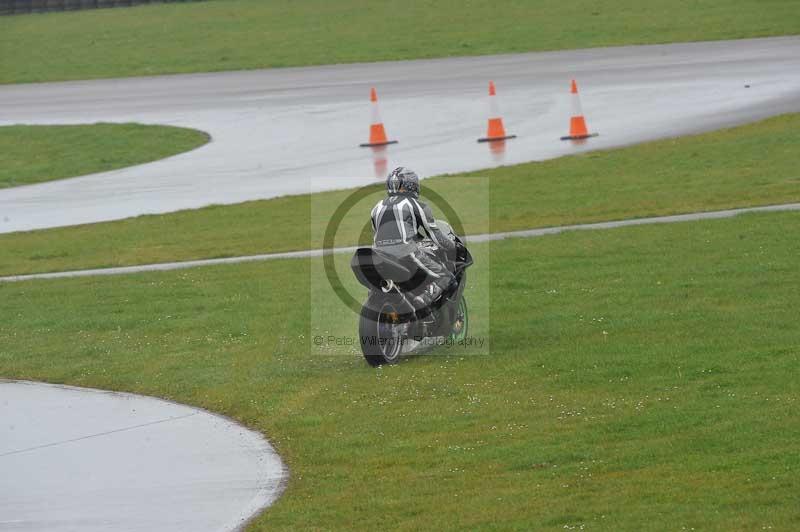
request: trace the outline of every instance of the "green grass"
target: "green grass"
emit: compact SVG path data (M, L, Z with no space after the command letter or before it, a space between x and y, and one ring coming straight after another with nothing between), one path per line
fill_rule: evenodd
M233 417L268 435L292 470L288 488L276 505L253 522L252 529L559 530L569 529L664 530L666 520L675 530L795 530L800 527L797 368L800 352L798 269L800 213L746 215L733 219L569 234L491 244L491 273L484 244L475 248L482 258L471 271L469 298L491 283L491 356L471 356L470 350L423 357L376 372L354 354L327 357L311 354L310 336L323 331L354 335L357 317L344 311L322 313L324 321L310 322L309 278L316 261L294 260L126 276L0 284L0 376L41 380L150 394L204 407ZM474 334L486 335L488 309L474 304ZM314 301L325 309L341 308L322 290Z
M117 169L160 159L193 149L208 142L208 135L196 130L167 126L98 123L90 125L25 126L21 125L0 127L0 189L17 186L31 184Z
M470 0L387 2L307 0L301 3L285 0L232 0L0 18L0 83L12 83L244 69L581 48L590 47L694 41L795 34L800 33L800 12L793 0L654 0L645 3L629 0L589 1L526 0L506 1Z
M791 114L740 127L700 135L663 140L616 150L594 152L548 161L499 168L461 176L440 177L423 181L423 191L429 187L445 197L465 222L468 233L519 229L800 201L800 172L797 168L797 147L800 143L800 114ZM305 249L320 245L322 234L334 210L351 191L289 197L97 224L32 232L0 235L0 274L15 274L149 263ZM382 193L378 185L375 194L358 204L344 220L336 244L349 245L358 241L373 203ZM280 227L281 231L265 230Z

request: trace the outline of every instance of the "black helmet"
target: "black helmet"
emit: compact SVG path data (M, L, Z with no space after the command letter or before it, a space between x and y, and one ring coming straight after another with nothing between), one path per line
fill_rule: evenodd
M405 167L397 167L387 177L386 183L387 187L387 191L389 195L394 195L402 193L408 194L415 198L419 197L419 176L412 170Z

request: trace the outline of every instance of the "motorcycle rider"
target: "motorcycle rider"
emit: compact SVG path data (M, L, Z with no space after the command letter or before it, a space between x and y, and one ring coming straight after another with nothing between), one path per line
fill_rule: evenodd
M448 256L455 247L454 241L437 227L431 209L424 203L419 200L419 176L412 170L405 167L397 167L386 177L387 197L376 204L371 213L371 218L374 235L374 246L397 256L408 256L425 272L430 282L420 294L413 298L413 303L418 308L429 307L454 280L452 273L439 261L435 254L436 248L444 249Z

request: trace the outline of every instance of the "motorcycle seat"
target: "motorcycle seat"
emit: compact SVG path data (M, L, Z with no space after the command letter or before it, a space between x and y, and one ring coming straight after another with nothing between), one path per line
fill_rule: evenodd
M420 271L412 261L406 257L386 252L378 248L358 248L351 261L351 268L361 284L368 287L379 289L383 286L385 281L392 280L397 286L402 286L413 281L419 281Z

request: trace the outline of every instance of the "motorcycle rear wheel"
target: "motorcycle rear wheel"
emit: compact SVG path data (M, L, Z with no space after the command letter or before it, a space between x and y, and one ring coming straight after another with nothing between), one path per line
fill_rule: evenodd
M377 321L371 318L375 312L362 311L359 323L359 333L362 352L365 359L371 366L376 367L381 365L398 363L405 338L403 330L408 326L400 322L399 317L403 313L391 300L378 301L380 306L374 304L367 308L378 309ZM366 304L370 305L371 301Z

